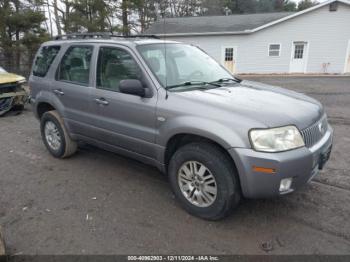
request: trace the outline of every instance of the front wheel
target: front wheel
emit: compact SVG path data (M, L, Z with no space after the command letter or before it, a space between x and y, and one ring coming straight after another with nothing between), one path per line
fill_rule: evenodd
M218 220L225 217L239 204L241 196L238 177L235 169L231 160L218 146L207 143L191 143L180 148L172 157L169 166L169 179L173 190L176 197L185 209L191 214L204 219L213 220Z

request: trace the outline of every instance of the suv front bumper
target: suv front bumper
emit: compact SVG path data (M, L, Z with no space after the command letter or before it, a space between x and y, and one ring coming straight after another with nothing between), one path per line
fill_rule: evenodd
M328 130L321 140L311 148L305 147L285 152L273 153L258 152L252 149L242 148L233 148L228 151L234 160L239 174L243 196L247 198L267 198L290 193L309 182L323 167L329 157L333 141L333 129L329 126ZM281 179L292 178L291 190L280 192ZM255 166L274 169L275 173L267 173L257 172L252 169Z

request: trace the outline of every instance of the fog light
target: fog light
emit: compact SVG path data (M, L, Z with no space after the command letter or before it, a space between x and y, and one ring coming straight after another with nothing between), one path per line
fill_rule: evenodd
M290 190L292 182L292 178L285 178L287 179L282 179L280 183L280 186L279 191L281 192L285 192Z

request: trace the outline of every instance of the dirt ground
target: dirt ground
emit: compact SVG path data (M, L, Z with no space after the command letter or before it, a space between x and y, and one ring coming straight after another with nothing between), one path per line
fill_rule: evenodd
M335 133L333 154L325 170L306 187L290 195L276 199L255 201L245 200L230 218L217 222L209 222L194 218L181 209L175 200L165 177L155 169L129 159L85 145L72 159L58 160L50 156L41 141L38 122L28 108L20 115L0 118L0 220L9 254L268 254L350 254L350 77L242 77L289 88L305 93L321 101L325 106ZM260 247L264 243L271 245L271 251L265 251Z

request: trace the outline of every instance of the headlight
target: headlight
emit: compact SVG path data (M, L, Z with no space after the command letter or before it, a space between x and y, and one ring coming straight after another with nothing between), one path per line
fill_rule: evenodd
M278 152L285 151L301 147L305 145L302 137L298 129L294 126L287 126L283 127L268 129L255 129L251 130L249 134L251 143L253 148L258 151L267 152Z

